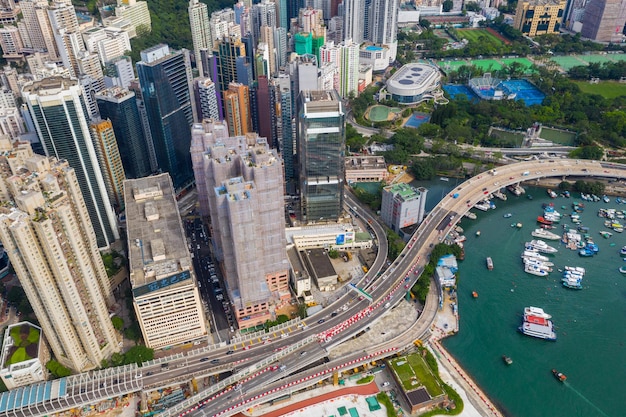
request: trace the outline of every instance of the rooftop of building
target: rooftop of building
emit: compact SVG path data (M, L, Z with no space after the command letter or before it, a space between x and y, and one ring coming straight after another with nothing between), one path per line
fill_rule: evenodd
M430 64L416 63L409 63L402 67L388 79L386 83L388 88L392 88L395 90L412 90L416 88L420 88L434 81L438 81L441 77L441 75L438 68Z
M287 256L292 269L293 274L296 280L306 279L310 278L308 272L302 263L296 247L293 246L287 250Z
M191 269L191 260L183 230L177 203L174 196L171 178L168 173L159 175L124 181L124 200L125 200L131 281L133 288L140 287L153 282ZM189 274L185 274L184 279L189 278Z
M59 76L53 76L27 84L23 88L23 92L37 94L41 96L48 95L54 95L72 86L78 85L78 80Z
M307 249L302 251L308 260L308 261L313 273L317 279L320 279L333 276L337 274L331 262L325 249L318 248L320 249Z
M345 164L346 170L354 170L377 169L386 169L387 167L383 156L350 156L345 158Z
M417 198L421 195L421 192L417 189L405 183L398 183L385 187L384 186L384 190L393 194L405 200L409 200Z
M343 114L343 109L342 104L337 94L334 90L303 90L301 93L301 98L304 102L304 111L308 116L317 113L329 113L331 112Z
M369 45L364 48L364 49L368 51L382 51L384 48L380 46L370 45Z
M134 96L134 93L125 88L120 87L118 86L113 87L102 90L95 94L95 97L107 100L119 100L130 96Z
M530 5L533 6L547 6L545 5L554 6L564 5L568 2L565 0L526 0L521 2L521 3L525 3Z
M30 361L38 358L41 339L41 328L29 322L24 321L8 326L5 332L2 347L2 351L0 354L0 365L1 369L6 369L20 363Z
M331 224L294 227L286 228L285 230L286 238L288 243L294 243L294 237L305 236L327 236L332 235L334 236L348 232L353 232L355 231L354 227L350 224L331 223Z

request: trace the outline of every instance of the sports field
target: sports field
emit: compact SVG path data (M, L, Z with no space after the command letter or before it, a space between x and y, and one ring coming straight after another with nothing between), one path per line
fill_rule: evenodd
M367 111L365 115L366 118L373 122L380 122L384 121L393 120L397 114L401 112L401 109L397 108L392 108L382 105L375 105L370 107Z
M469 66L475 66L485 72L501 70L505 66L509 65L514 62L521 64L526 69L524 73L528 73L532 72L532 62L526 58L501 58L497 59L477 59L473 60L469 59L465 60L443 61L438 62L438 66L445 71L457 71L459 67L464 65Z
M543 139L548 140L552 142L567 146L575 146L576 133L545 127L542 126L541 131L539 137Z
M593 94L597 94L602 96L605 98L610 99L621 96L626 96L626 84L615 81L603 81L596 84L591 84L586 81L574 81L580 88L583 92Z
M479 42L484 45L487 44L498 45L498 46L503 44L503 41L496 36L485 29L458 29L457 32L460 38L464 38L471 42Z
M521 132L514 132L502 130L494 127L491 131L491 136L499 139L507 144L512 147L519 147L523 144L524 134Z

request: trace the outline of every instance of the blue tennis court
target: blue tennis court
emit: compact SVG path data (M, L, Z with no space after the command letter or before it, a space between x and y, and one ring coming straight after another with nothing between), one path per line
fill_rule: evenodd
M417 128L421 125L428 122L430 119L430 115L428 114L418 112L414 112L409 119L405 122L404 127L408 127Z
M455 99L459 95L463 95L470 99L475 99L475 95L473 93L468 87L464 85L452 84L448 84L443 86L443 90L449 95L451 99Z
M501 88L508 94L516 94L515 100L523 100L527 106L536 105L540 105L546 96L540 90L527 80L519 79L515 80L502 81L500 84Z

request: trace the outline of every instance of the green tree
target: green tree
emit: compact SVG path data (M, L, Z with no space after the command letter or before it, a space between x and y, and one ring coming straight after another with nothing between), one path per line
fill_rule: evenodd
M71 375L71 371L67 368L62 365L57 361L53 359L51 359L46 363L46 367L50 372L52 374L57 378L67 377L67 376Z
M443 12L448 12L452 10L454 4L452 0L445 0L442 5L443 7Z
M114 352L111 356L110 361L112 366L119 366L123 364L124 362L124 355L118 352Z
M405 243L400 237L397 233L391 230L387 230L388 250L388 258L393 261L397 258L405 247Z
M335 259L339 258L339 251L335 250L336 249L332 249L328 251L328 255L331 259Z
M141 338L141 331L137 322L132 322L124 331L124 336L128 339L134 341L136 344Z
M120 331L123 329L124 325L124 320L118 316L113 316L111 319L112 324L115 329L119 331Z
M411 167L411 172L417 180L430 180L434 178L436 174L436 171L433 162L432 158L417 158L414 162Z
M154 359L154 350L143 345L137 345L130 348L124 355L124 364L130 364L135 363L140 366L144 362L150 361Z

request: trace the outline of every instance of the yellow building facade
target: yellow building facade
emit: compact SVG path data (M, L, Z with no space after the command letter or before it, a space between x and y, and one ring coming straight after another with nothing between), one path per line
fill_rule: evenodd
M567 2L566 0L535 0L531 1L519 1L516 10L514 22L514 27L519 30L525 35L532 37L545 34L558 33L563 19L564 12Z

